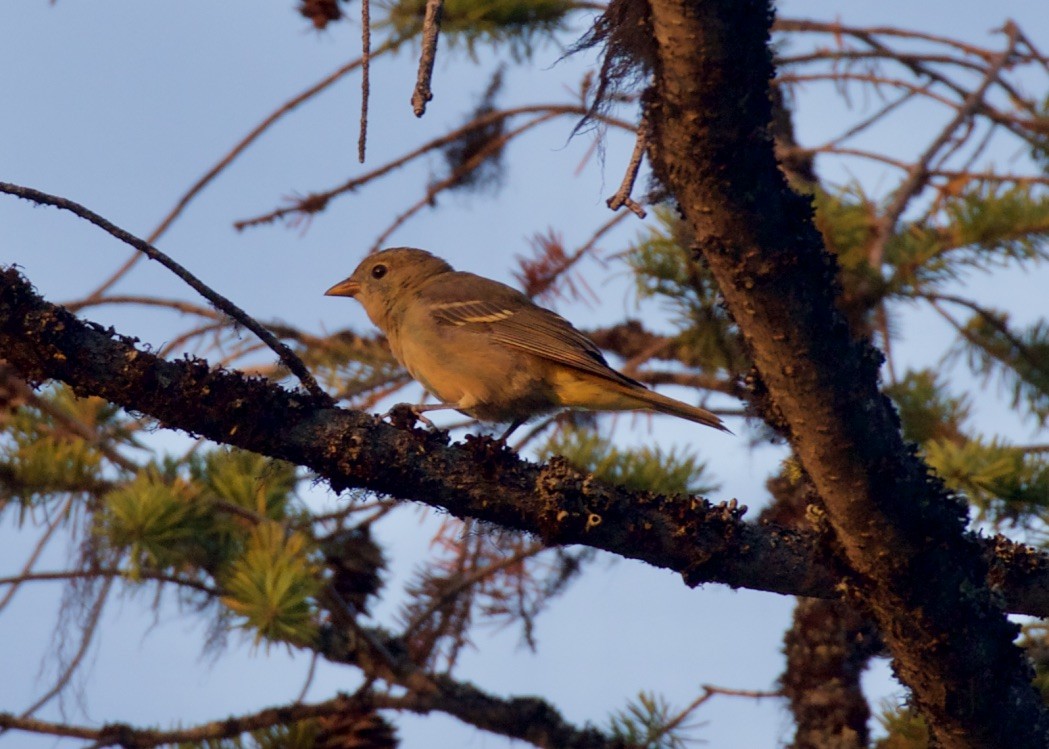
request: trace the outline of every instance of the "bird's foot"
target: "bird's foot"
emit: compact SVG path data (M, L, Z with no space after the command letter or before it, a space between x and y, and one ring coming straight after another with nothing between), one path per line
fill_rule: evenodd
M389 420L395 426L402 429L411 429L416 422L420 422L432 431L439 431L435 424L424 415L425 407L406 403L399 403L390 408L386 413L382 414L380 418Z
M505 445L508 439L514 431L524 423L525 419L518 419L511 423L498 439L497 442L501 443Z

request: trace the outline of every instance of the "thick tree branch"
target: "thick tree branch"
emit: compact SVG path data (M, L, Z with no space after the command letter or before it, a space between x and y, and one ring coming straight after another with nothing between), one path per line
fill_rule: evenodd
M860 676L880 642L871 624L844 601L800 599L795 609L792 626L786 633L784 647L787 664L781 683L796 722L796 731L790 749L865 749L870 745L868 726L871 711L861 690Z
M674 195L746 341L770 395L790 431L793 446L826 507L829 524L853 573L850 587L872 613L894 658L894 664L943 747L1044 747L1049 739L1049 714L1031 684L1032 671L1013 641L1018 630L1004 616L985 585L988 571L976 538L966 533L966 507L950 495L902 440L893 407L877 388L881 356L868 345L851 340L847 324L835 305L837 267L813 226L809 200L791 192L775 162L767 129L771 118L769 82L774 73L767 41L772 14L768 0L651 0L651 20L657 47L653 88L646 95L646 118L652 129L650 158L654 171Z
M134 341L77 318L66 310L43 301L14 268L0 272L0 349L9 365L30 382L59 379L81 395L97 395L132 411L148 414L166 426L308 467L329 481L336 490L356 487L441 507L460 517L469 517L536 534L549 544L580 543L683 573L689 585L710 581L787 594L834 596L835 580L813 561L811 537L773 527L761 528L740 520L743 511L730 504L713 505L699 498L669 497L604 485L557 458L542 466L525 461L490 438L468 436L464 444L449 447L447 435L383 423L369 414L326 407L306 393L291 393L266 380L210 368L202 359L166 361L136 347Z
M96 395L159 420L163 425L311 468L338 489L358 487L443 508L460 517L470 517L535 534L550 544L580 543L682 573L689 584L715 582L784 594L830 598L838 597L837 578L819 560L816 534L744 522L738 510L697 499L671 498L604 485L556 459L541 467L523 460L486 438L468 437L464 445L448 446L444 435L388 425L367 414L324 407L303 393L290 393L271 382L209 367L202 360L165 361L136 347L133 342L41 299L15 269L0 271L0 347L9 365L30 381L61 380L82 395ZM984 555L992 561L991 579L1016 613L1049 616L1049 557L999 537L984 544Z

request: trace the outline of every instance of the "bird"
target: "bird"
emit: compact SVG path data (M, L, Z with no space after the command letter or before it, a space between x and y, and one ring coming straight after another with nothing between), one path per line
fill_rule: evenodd
M562 409L605 411L647 410L667 414L731 433L716 414L655 392L611 367L596 344L560 315L534 303L527 295L505 284L473 273L454 270L448 262L425 250L397 246L366 256L349 277L328 288L325 296L354 298L362 305L372 323L385 334L394 357L439 403L412 407L418 418L426 410L453 409L481 421L511 424L501 438L504 442L517 427L534 417Z

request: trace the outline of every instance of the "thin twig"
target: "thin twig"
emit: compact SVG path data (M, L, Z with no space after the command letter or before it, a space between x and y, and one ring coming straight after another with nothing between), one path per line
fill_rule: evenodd
M146 749L150 747L188 743L197 744L207 741L234 737L251 731L339 713L351 706L353 702L340 696L324 702L310 705L286 705L262 710L256 713L224 719L192 727L165 731L135 727L124 724L111 724L96 728L17 717L7 713L0 713L0 727L53 736L95 740L98 747L119 746Z
M106 219L83 206L70 200L52 195L30 188L0 181L0 191L40 204L50 205L71 212L104 230L170 270L208 300L218 309L257 335L301 381L310 394L327 406L333 404L331 397L317 384L312 375L295 353L265 328L232 302L206 285L181 265L150 244L115 225Z
M354 191L358 188L393 171L430 152L441 148L475 131L517 116L546 113L576 117L586 115L588 110L577 105L529 105L489 113L477 118L463 126L431 140L393 160L371 171L324 191L311 193L298 200L292 205L276 209L265 214L234 222L234 227L239 231L256 226L270 223L294 214L319 212L336 196ZM633 132L634 125L623 120L600 115L595 115L598 121L616 128Z
M894 110L911 100L915 96L922 92L919 90L906 90L897 98L885 105L868 117L847 130L835 138L827 142L825 146L836 146L857 135L873 125L881 121Z
M46 572L28 572L8 577L0 577L0 586L10 585L13 589L25 582L64 581L105 577L118 578L128 582L134 582L138 579L167 583L189 588L215 596L221 595L221 591L204 583L157 571L138 569L134 570L115 568L89 568L81 570L69 570Z
M20 717L28 718L58 695L66 686L84 659L96 633L103 609L113 585L114 578L106 578L102 584L102 588L91 607L86 624L83 629L80 644L76 652L50 690L43 695L31 706L24 711Z
M315 651L311 654L310 662L306 677L294 704L299 705L303 703L308 692L314 680L316 672L316 668L319 658L319 653ZM364 3L367 4L368 0L364 0Z
M647 736L649 744L656 745L658 739L668 735L672 731L678 728L699 708L716 695L738 696L759 699L770 697L783 697L783 691L767 691L727 689L710 685L703 685L701 694L675 716L671 718L661 725L654 735Z
M880 267L886 243L900 217L912 199L927 183L930 176L929 166L936 155L948 142L958 128L978 111L988 89L1011 58L1016 45L1018 30L1010 21L1005 28L1009 43L987 69L979 86L970 92L954 116L910 168L907 176L894 193L892 200L875 226L875 237L871 244L869 261L872 268Z
M395 218L377 238L369 249L369 253L378 251L389 237L413 216L427 206L432 204L436 196L443 191L459 183L465 175L477 168L493 153L501 149L516 136L557 116L557 113L548 113L534 118L515 129L491 140L454 171L450 176L428 187L424 195L415 203L399 214Z
M184 193L175 206L145 240L151 244L155 243L194 198L248 147L281 118L352 71L364 64L364 57L348 62L319 81L290 99L269 115L257 125ZM119 268L86 298L91 299L100 296L107 291L141 259L142 255L136 252ZM369 54L368 61L379 55L395 49L407 38L399 36L387 41L374 52Z
M641 206L630 197L637 178L647 143L647 125L643 118L638 125L634 149L621 185L615 194L605 202L611 210L616 211L621 207L625 206L639 218L644 219L647 214Z
M768 691L770 690L748 690L727 688L706 684L701 687L706 693L730 696L736 696L760 700L760 699L784 697L784 693L780 690Z
M0 603L0 612L6 607L19 589L22 583L32 571L54 533L62 522L68 515L73 505L73 500L69 497L55 516L49 521L45 531L35 545L31 554L24 564L18 579L11 582L9 587ZM0 585L4 581L0 580Z
M775 31L812 32L840 36L844 34L853 36L868 35L890 36L931 42L953 47L965 53L970 54L989 60L997 53L989 49L982 48L960 40L936 34L897 27L876 26L870 27L858 27L845 25L837 21L826 22L808 19L790 19L781 17L776 20L773 27Z
M946 170L942 169L936 170L930 169L928 173L931 177L943 178L948 180L969 179L997 183L1018 183L1026 185L1040 185L1049 184L1049 177L1036 174L998 174L990 171L970 172L956 169ZM807 148L795 147L783 150L785 154L806 156L816 154L826 154L861 158L889 165L902 171L909 171L911 164L877 152L862 149L845 147L827 147Z
M956 101L931 89L932 81L923 85L892 76L877 74L873 72L854 72L832 69L825 72L801 74L788 72L779 74L772 84L779 86L789 86L810 83L832 83L839 87L845 83L862 84L875 88L886 86L904 90L912 94L921 96L955 110L960 106Z
M399 639L407 642L417 629L425 623L427 619L463 591L501 571L535 556L550 547L542 543L538 543L529 546L495 563L474 569L469 575L458 577L454 584L442 591L431 602L429 606L413 618L405 628Z
M890 383L895 386L898 382L895 363L894 350L892 339L890 335L890 321L887 304L883 298L876 308L875 313L877 320L877 327L881 336L881 342L888 370Z
M1041 371L1045 369L1044 363L1031 351L1029 346L1019 339L1000 318L991 311L970 300L952 295L924 292L916 295L929 301L932 307L962 335L972 342L977 343L965 329L965 327L956 321L937 303L941 301L955 304L968 308L997 330L1028 364L1036 371Z
M928 56L918 56L900 55L869 35L857 33L857 38L877 50L884 53L887 58L898 62L912 71L915 75L927 78L948 88L964 102L970 94L970 89L966 86L958 83L928 64L936 61ZM975 112L1001 124L1020 138L1025 139L1024 126L1014 117L1007 117L981 99ZM1024 97L1009 83L999 78L996 82L1006 93L1011 101L1032 116L1032 121L1036 122L1042 119L1042 114L1032 102ZM986 71L979 66L974 69L982 73Z
M416 84L411 100L415 117L421 117L425 114L426 105L433 97L431 88L433 69L435 61L443 6L443 0L427 0L422 32L422 47Z
M362 42L361 67L362 71L361 86L361 107L358 146L358 157L359 163L364 163L366 151L369 99L370 95L370 69L371 53L370 49L371 37L370 12L370 0L362 0L361 9Z
M61 303L63 306L73 312L78 312L88 307L99 306L110 304L132 304L168 308L186 314L191 314L215 320L219 318L215 311L209 308L178 299L167 299L147 296L129 295L112 295L91 297L80 300Z

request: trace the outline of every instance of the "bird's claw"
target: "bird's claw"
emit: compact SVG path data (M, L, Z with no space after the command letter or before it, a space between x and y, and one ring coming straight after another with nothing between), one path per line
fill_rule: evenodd
M412 427L415 422L420 422L432 431L439 431L435 424L423 414L421 407L406 403L400 403L394 405L385 413L380 416L381 419L389 419L392 424L397 427L406 429Z

